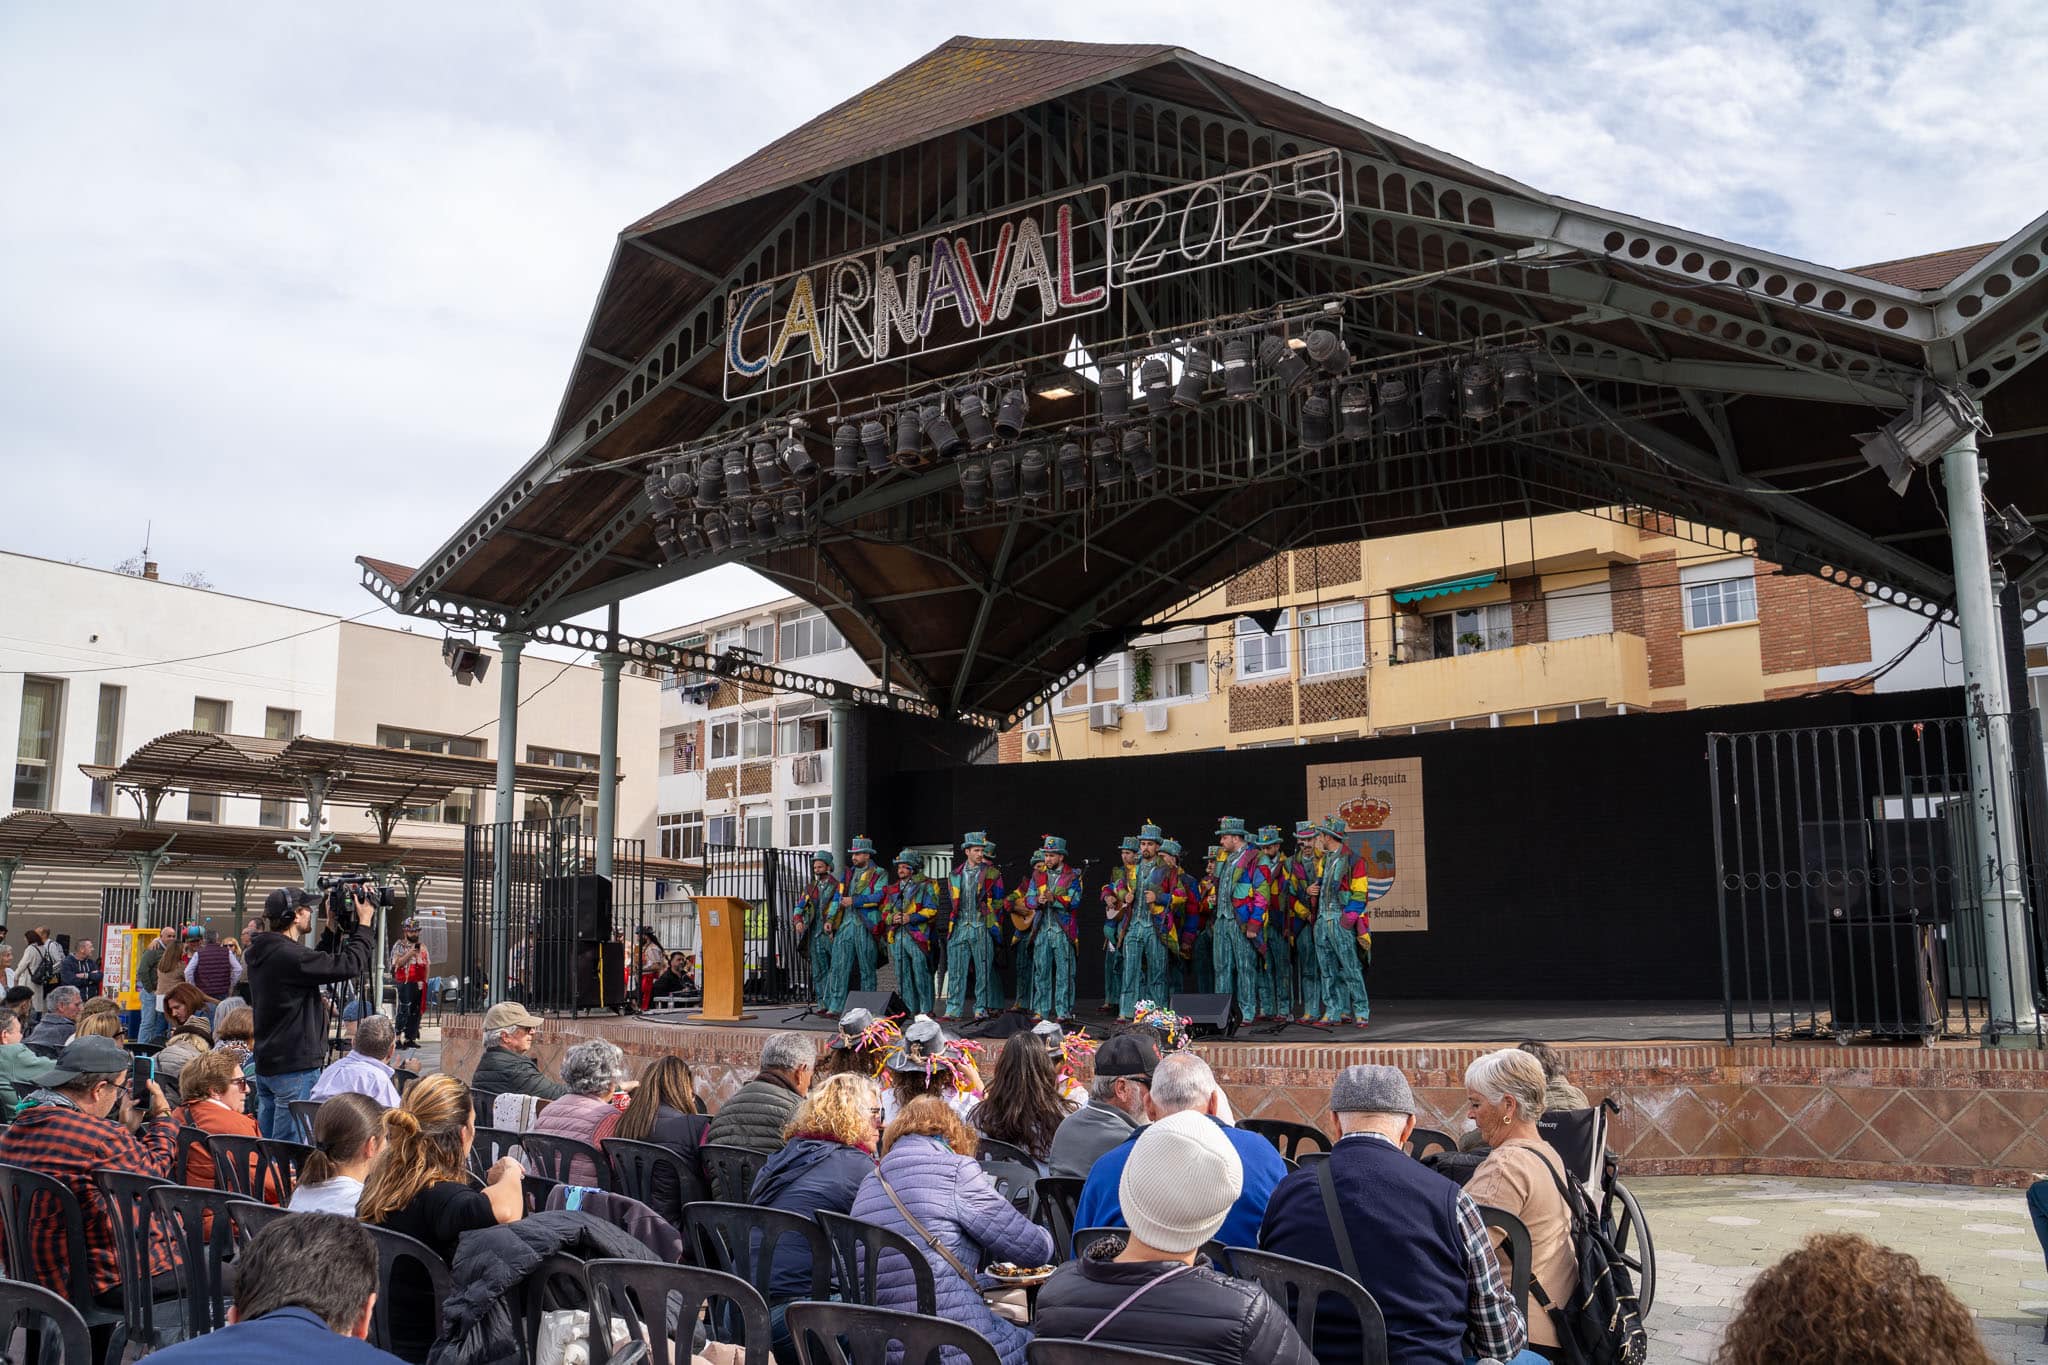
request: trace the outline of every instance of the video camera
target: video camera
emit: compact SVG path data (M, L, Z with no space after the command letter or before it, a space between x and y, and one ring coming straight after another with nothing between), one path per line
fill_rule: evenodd
M318 877L317 885L323 894L323 908L338 928L346 932L355 930L359 923L356 899L358 895L365 897L378 909L389 909L395 906L396 898L392 889L379 884L377 877L369 872Z

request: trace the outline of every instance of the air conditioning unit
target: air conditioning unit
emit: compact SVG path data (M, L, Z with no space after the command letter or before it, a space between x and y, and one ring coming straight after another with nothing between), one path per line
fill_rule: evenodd
M1165 733L1169 727L1169 710L1164 702L1147 703L1144 709L1145 730L1149 733Z
M1105 731L1119 730L1121 726L1122 710L1120 703L1110 702L1091 704L1088 711L1088 722L1091 729Z
M792 777L797 784L813 784L822 781L824 777L823 757L818 754L797 755L792 762Z
M1052 744L1051 731L1044 729L1026 731L1023 738L1024 750L1029 753L1042 753L1050 751Z

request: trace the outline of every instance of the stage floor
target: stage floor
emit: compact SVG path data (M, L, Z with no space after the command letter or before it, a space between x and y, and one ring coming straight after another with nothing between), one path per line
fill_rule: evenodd
M1235 1034L1236 1041L1305 1044L1518 1042L1526 1038L1563 1043L1681 1041L1721 1041L1724 1036L1723 1014L1719 1002L1583 1001L1564 1002L1420 1001L1387 1000L1376 1004L1372 1021L1367 1028L1245 1024ZM749 1007L750 1018L723 1026L759 1029L794 1028L828 1030L835 1026L832 1017L792 1006L770 1007ZM1016 1031L1013 1022L949 1027L970 1038ZM652 1021L694 1024L694 1009L654 1010L640 1017ZM1114 1021L1098 1012L1084 1011L1080 1020L1091 1034L1107 1034Z

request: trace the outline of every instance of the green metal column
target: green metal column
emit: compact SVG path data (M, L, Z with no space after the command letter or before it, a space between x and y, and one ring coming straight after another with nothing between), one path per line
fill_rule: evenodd
M11 893L13 880L25 862L21 857L0 857L0 928L7 927L11 913Z
M130 852L126 856L138 875L139 888L136 923L137 928L159 927L154 922L153 881L156 871L168 855L168 851L175 838L174 834L158 848L150 851Z
M222 879L231 883L234 891L233 914L237 934L244 922L247 912L247 888L258 869L253 866L230 869L222 873Z
M850 724L853 708L849 702L833 701L828 704L831 729L831 786L832 794L829 837L825 845L841 855L845 854L854 832L850 827L849 759Z
M619 687L623 660L621 655L609 652L600 655L601 685L598 810L597 815L595 871L609 880L613 874L613 852L616 818Z
M496 636L502 655L500 663L500 710L497 733L498 742L490 936L490 1002L498 1003L506 999L510 968L509 908L512 859L511 827L517 816L514 791L521 654L527 637L515 631Z

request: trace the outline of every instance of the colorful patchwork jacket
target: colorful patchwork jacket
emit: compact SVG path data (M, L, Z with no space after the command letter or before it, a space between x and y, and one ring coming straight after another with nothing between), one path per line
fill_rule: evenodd
M1219 872L1215 903L1219 920L1233 919L1258 951L1264 952L1264 931L1274 891L1271 869L1255 848L1248 845L1233 855L1226 856Z
M882 907L888 883L882 868L871 863L867 866L851 868L841 886L842 909L839 919L843 920L846 914L856 915L871 935L881 936L883 930ZM839 924L827 921L836 933Z
M983 864L976 879L976 869L964 863L949 876L950 905L949 936L966 928L981 928L993 937L998 935L1004 888L1000 869L992 863Z
M1142 860L1133 869L1134 913L1145 912L1157 937L1171 951L1177 951L1175 898L1178 893L1177 875L1164 859L1156 857L1149 862Z
M1130 892L1134 894L1136 864L1126 867L1119 864L1111 873L1100 893L1105 912L1105 946L1111 950L1119 949L1128 923L1128 916L1121 914L1120 893Z
M1370 869L1365 859L1357 856L1333 855L1324 858L1320 904L1323 913L1336 913L1346 928L1355 934L1359 948L1369 957L1371 949L1370 914L1368 906Z
M940 891L934 880L919 873L906 881L887 883L882 917L887 921L887 938L893 945L900 935L906 935L922 949L930 949L933 929L940 911ZM905 918L901 924L893 923L894 916L900 912Z
M813 878L807 885L794 907L793 918L798 947L804 948L812 932L821 926L827 934L837 934L841 918L841 884L834 878Z
M1174 931L1177 937L1179 954L1185 959L1192 958L1196 938L1207 925L1213 898L1205 901L1203 889L1208 879L1198 880L1191 874L1183 870L1177 873L1173 903L1174 909Z
M1041 868L1032 873L1023 890L1024 905L1036 915L1030 934L1034 941L1049 919L1063 932L1071 943L1078 944L1078 909L1083 893L1082 876L1076 869L1064 867L1056 874L1050 874Z
M1287 894L1289 913L1284 930L1290 943L1312 923L1316 916L1316 903L1308 894L1309 888L1320 877L1320 861L1314 851L1305 851L1281 860L1280 867Z

